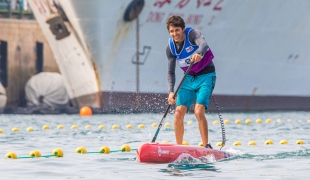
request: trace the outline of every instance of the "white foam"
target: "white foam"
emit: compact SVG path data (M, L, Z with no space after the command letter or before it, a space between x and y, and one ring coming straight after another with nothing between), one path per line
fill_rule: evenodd
M236 155L242 155L246 153L239 151L241 150L230 148L225 151L233 154Z
M216 160L213 154L212 155L204 156L197 158L194 157L189 154L185 153L183 153L172 163L177 164L191 164L208 163L212 163L216 162Z

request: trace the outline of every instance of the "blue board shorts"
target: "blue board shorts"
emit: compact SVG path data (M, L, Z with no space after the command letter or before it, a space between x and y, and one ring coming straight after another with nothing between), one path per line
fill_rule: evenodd
M196 104L200 104L204 105L206 109L208 108L211 96L215 86L216 80L216 74L217 73L213 72L212 73L204 74L197 76L187 75L182 85L181 86L177 95L177 99L176 106L185 105L188 109L192 105L195 99L196 99Z

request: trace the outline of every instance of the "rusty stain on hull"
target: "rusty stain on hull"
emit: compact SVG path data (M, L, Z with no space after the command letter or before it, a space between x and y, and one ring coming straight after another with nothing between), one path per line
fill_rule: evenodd
M117 47L122 38L125 38L128 34L130 31L131 27L133 23L131 22L123 22L121 23L120 24L118 28L117 26L117 32L112 44L112 50L118 49L117 48Z

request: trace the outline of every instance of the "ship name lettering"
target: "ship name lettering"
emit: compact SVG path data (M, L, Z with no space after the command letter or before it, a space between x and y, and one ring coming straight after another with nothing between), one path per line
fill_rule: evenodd
M204 7L211 6L212 2L216 4L214 6L213 9L214 11L218 11L222 9L223 8L219 5L225 0L196 0L196 7L197 9L203 6ZM155 7L162 8L163 6L172 4L172 0L156 0L153 5ZM173 7L181 9L187 6L191 1L192 0L178 0L178 3ZM173 1L175 2L177 0Z
M165 14L164 12L156 12L150 11L150 12L146 21L149 22L162 22L163 18L164 18Z
M190 14L187 19L186 22L186 24L200 24L203 17L203 15L201 14Z
M166 4L166 3L169 4L171 3L171 0L157 0L154 4L154 6L158 6L160 8Z

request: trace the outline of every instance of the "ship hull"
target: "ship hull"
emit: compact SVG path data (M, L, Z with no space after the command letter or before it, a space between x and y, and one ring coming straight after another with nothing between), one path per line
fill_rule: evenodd
M213 113L217 113L218 109L222 112L236 112L240 111L244 112L273 111L310 111L310 97L286 96L257 96L225 95L213 95L214 100L215 98L216 104L212 99L207 111ZM100 108L94 108L94 113L164 113L168 106L167 99L167 94L140 93L138 97L136 93L120 92L101 92L102 101L106 103ZM97 94L87 96L83 97L85 102L92 99L99 95ZM190 107L189 112L193 113L194 106ZM176 108L172 107L169 112L172 112ZM216 103L218 107L217 110Z
M68 19L68 30L76 32L60 41L55 41L53 37L49 37L52 46L57 55L56 59L65 78L71 100L78 106L88 105L108 111L161 111L166 108L167 88L167 60L165 52L169 36L165 23L166 19L173 14L181 15L185 19L186 25L201 31L213 52L215 57L213 61L216 67L217 83L213 93L220 110L229 111L299 110L308 110L310 103L310 76L303 74L310 71L310 51L306 48L310 46L310 30L308 9L310 2L305 0L296 2L289 0L275 0L271 2L267 0L255 1L244 1L240 0L232 1L225 0L203 1L162 1L158 0L144 1L143 7L138 19L128 19L128 9L142 0L106 1L95 0L91 1L77 0L59 0L58 6L61 6ZM74 63L67 54L59 49L67 48L70 44L61 44L66 41L70 41L71 49L77 49L72 44L77 43L79 52L77 56L81 59L76 63L78 68L67 69L71 67L66 62ZM40 24L43 28L46 36L52 36L42 18ZM184 74L177 66L176 73L177 85ZM35 9L35 2L46 2L38 0L29 0ZM209 111L215 111L215 105L210 104ZM83 86L79 79L84 79L88 86ZM35 16L41 16L38 12ZM81 58L79 54L84 54Z

